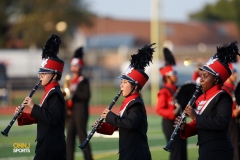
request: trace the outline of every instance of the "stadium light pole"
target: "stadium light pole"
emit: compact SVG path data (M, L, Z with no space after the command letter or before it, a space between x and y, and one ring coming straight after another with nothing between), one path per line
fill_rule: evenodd
M159 20L159 11L160 5L159 1L161 0L151 0L151 16L150 31L151 43L156 43L155 48L155 52L153 55L153 63L157 63L158 64L154 64L155 67L151 67L150 72L151 78L151 106L154 107L156 106L157 99L157 95L159 88L160 77L159 72L159 62L161 55L160 57L160 53L162 53L163 42L164 38L164 27L163 22Z

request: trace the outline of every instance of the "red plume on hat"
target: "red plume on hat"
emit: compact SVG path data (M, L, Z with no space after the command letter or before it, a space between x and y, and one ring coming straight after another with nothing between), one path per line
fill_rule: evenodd
M81 67L85 66L84 65L83 60L84 51L83 53L83 47L79 47L81 48L78 48L75 52L73 57L71 61L71 65L77 65Z
M152 63L152 57L154 51L155 50L151 47L157 43L152 43L154 44L146 45L141 49L138 49L138 53L131 56L130 64L128 68L125 72L120 78L123 79L127 80L132 83L137 84L140 88L141 89L149 79L148 75L145 72L145 67L150 65L149 64L151 61Z
M42 50L42 61L41 66L38 72L39 73L56 73L61 75L63 70L64 64L64 62L60 59L59 59L57 55L59 51L59 47L61 44L61 40L58 35L52 34L50 38L47 41L43 49Z
M164 58L165 62L165 65L159 69L160 72L162 76L167 76L171 75L176 74L176 71L175 71L173 66L177 65L176 64L175 59L172 53L168 48L164 48L163 51Z
M237 42L233 42L229 44L219 47L217 47L217 53L212 57L209 60L205 65L199 68L200 70L204 70L214 75L215 76L217 76L221 83L223 83L231 76L232 72L229 67L230 62L231 63L235 63L239 60L237 60L237 55L240 55L238 52L239 51L238 49Z

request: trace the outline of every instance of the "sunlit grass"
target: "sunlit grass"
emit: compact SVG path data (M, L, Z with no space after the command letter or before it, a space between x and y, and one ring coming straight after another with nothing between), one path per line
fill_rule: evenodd
M8 160L9 157L12 160L24 160L33 159L36 143L35 141L36 137L36 125L21 126L20 127L15 123L12 127L7 137L0 135L0 147L1 151L0 156L0 160ZM149 127L148 134L149 145L153 160L168 160L169 153L162 149L166 145L166 141L162 132L161 127L161 118L156 115L149 115L148 118ZM106 138L94 136L91 140L90 143L92 150L93 155L95 160L113 160L118 159L118 138ZM197 159L198 155L196 143L197 142L196 137L188 139L189 146L188 144L188 154L189 160L193 160ZM31 145L30 150L32 151L29 153L13 153L13 143L30 143ZM12 117L10 116L0 116L0 130L4 130L8 124ZM80 143L76 137L76 141L75 156L75 160L84 160L81 149L77 148ZM96 119L100 116L90 116L89 123L88 127L90 131L92 125L95 119Z

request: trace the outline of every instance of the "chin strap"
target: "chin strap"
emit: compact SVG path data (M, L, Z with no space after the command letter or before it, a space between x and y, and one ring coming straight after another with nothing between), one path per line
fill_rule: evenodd
M55 75L55 72L52 77L46 85L48 85L50 82L51 84L51 82L53 79Z
M218 77L217 76L213 83L211 87L211 88L217 84L216 82L218 81Z
M134 85L132 89L128 95L126 97L130 96L133 92L135 88L137 85L137 83L134 83Z

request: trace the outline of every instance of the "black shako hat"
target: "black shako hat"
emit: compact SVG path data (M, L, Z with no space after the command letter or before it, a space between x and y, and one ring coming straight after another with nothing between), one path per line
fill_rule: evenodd
M73 57L70 64L73 65L78 65L79 67L83 67L84 65L83 60L84 50L83 52L83 47L78 47L80 48L76 49Z
M64 62L60 59L59 59L57 55L59 51L59 47L61 44L61 40L58 35L52 34L50 38L47 41L43 49L42 50L42 61L41 66L39 69L38 73L55 73L61 75L63 70L64 64Z
M232 72L229 67L230 62L231 63L235 63L239 60L237 60L237 55L240 55L238 52L239 51L238 49L237 42L231 42L230 44L221 46L222 47L217 47L217 53L209 59L207 63L198 69L203 70L204 70L212 74L217 77L221 81L219 82L223 83L231 76Z
M155 50L151 47L157 43L152 43L154 44L146 45L140 49L138 49L138 53L133 55L131 55L130 65L129 66L123 75L122 74L119 78L127 80L132 83L137 84L142 90L142 88L148 80L149 78L147 74L145 72L145 67L149 65L149 62L152 62L152 57L154 51Z

